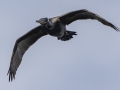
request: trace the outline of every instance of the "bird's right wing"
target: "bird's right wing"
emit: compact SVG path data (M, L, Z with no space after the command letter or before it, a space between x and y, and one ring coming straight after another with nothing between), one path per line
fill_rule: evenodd
M41 26L39 26L35 27L35 28L31 30L27 33L19 38L17 40L14 47L11 59L10 66L8 71L9 77L9 81L12 81L15 76L17 69L19 66L22 60L22 58L27 49L33 44L41 37L45 35L47 35L47 34L43 29Z

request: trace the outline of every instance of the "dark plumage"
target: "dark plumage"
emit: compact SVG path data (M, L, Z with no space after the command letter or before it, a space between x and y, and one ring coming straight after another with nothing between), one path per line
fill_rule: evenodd
M76 32L72 31L70 31L66 30L66 25L67 25L77 20L86 19L93 19L97 20L103 24L111 27L117 31L119 31L119 29L111 23L99 16L98 15L91 12L87 10L83 9L81 10L73 11L68 13L61 16L59 16L52 18L41 18L40 20L36 20L36 22L40 23L41 25L38 26L27 33L19 38L17 40L14 47L11 59L10 66L8 71L9 77L9 81L12 81L15 76L17 69L19 66L22 60L22 58L27 49L33 44L41 37L47 35L47 34L58 38L58 40L66 41L71 39L72 37L73 39L73 35L77 35Z

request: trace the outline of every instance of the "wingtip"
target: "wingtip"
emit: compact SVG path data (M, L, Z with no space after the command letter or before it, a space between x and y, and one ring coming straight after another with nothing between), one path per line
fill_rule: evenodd
M116 27L114 29L118 32L120 32L120 28Z
M8 71L7 75L9 75L9 82L10 82L14 81L12 80L15 79L15 73Z

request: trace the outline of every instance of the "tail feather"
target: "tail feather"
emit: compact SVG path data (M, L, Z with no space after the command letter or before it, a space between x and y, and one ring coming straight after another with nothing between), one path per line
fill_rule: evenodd
M73 38L73 35L77 35L76 32L72 31L66 31L66 32L63 37L59 38L58 39L58 40L67 41Z
M77 35L76 32L72 31L65 31L70 35Z

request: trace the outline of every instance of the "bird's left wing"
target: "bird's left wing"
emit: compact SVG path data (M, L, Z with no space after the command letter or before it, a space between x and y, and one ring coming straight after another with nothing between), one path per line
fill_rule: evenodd
M119 29L114 25L101 17L96 14L85 9L80 9L82 10L78 10L70 12L69 12L61 16L59 16L60 21L64 24L67 25L77 20L84 19L92 19L97 20L103 24L111 27L117 31L119 31Z
M10 66L8 71L9 77L9 81L12 81L14 77L15 80L15 76L17 69L19 66L22 60L22 58L27 49L33 44L41 37L45 35L47 35L47 34L43 29L41 26L37 26L37 27L31 30L27 33L19 38L17 40L14 47L11 59Z

